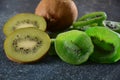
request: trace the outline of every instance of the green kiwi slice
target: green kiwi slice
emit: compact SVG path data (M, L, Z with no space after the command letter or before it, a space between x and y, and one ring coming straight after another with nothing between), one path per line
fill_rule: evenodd
M120 33L120 22L112 21L104 21L104 26L109 28L114 31Z
M24 28L18 29L16 30L7 37L4 43L4 50L8 58L13 61L21 63L26 63L36 61L43 57L47 52L49 50L50 44L51 41L49 36L45 32L40 30L36 28L28 27L30 28Z
M55 49L57 53L57 54L61 59L67 63L74 64L72 65L77 65L81 64L86 61L87 61L89 57L92 53L93 51L93 47L94 47L90 38L86 33L81 31L76 30L72 30L70 31L66 31L68 32L61 33L56 37L55 44Z
M51 39L51 45L48 52L50 54L48 55L55 56L57 55L55 49L55 44L54 46L55 42L55 39Z
M86 32L91 38L94 45L94 51L92 55L90 57L91 60L96 62L103 63L112 63L118 61L120 58L120 39L119 35L115 32L114 32L108 28L104 27L100 27L96 26L97 27L93 27L86 30Z
M46 29L46 22L44 18L40 16L30 13L21 13L19 14L18 14L10 18L5 24L3 28L3 31L6 36L10 35L9 34L17 29L29 27L35 27L43 31L47 30Z

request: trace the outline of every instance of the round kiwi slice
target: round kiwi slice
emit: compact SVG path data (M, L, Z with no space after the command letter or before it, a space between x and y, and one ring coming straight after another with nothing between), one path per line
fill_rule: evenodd
M119 33L120 33L120 22L112 21L104 21L104 26L110 28L110 29Z
M7 37L4 43L4 49L7 56L10 60L21 63L25 63L32 62L38 60L44 56L47 52L50 46L50 41L51 43L50 37L45 32L40 30L36 28L28 27L30 28L24 28L18 29L16 30Z
M21 13L19 14L18 14L9 19L5 24L3 28L3 31L6 36L10 35L9 34L17 29L29 27L35 27L43 31L47 30L46 29L46 22L44 18L40 16L30 13Z
M119 35L108 28L104 27L99 27L95 26L97 27L93 27L86 30L86 32L91 38L94 45L94 51L92 55L90 57L91 60L96 62L103 63L112 63L118 61L120 58L120 39Z
M93 50L93 45L91 40L89 36L84 32L76 30L72 30L67 32L61 33L57 36L57 37L55 41L55 49L57 53L57 54L62 60L66 62L74 65L78 65L88 60L89 56L92 54Z
M48 52L50 56L51 55L52 56L53 55L57 55L55 49L55 44L54 46L55 39L51 39L51 45Z

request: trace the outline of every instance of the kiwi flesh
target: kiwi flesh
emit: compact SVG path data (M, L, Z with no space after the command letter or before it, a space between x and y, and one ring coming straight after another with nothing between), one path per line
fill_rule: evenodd
M112 30L116 32L120 33L120 22L112 21L104 21L104 26L107 27Z
M91 38L94 45L94 51L92 55L90 56L90 60L101 63L110 63L117 62L120 58L120 39L119 35L115 32L114 32L108 28L104 27L100 27L96 26L97 27L92 27L86 30L86 32Z
M55 44L54 46L55 42L55 39L51 39L51 44L49 49L48 54L52 56L57 56L57 55L55 48Z
M5 24L3 28L3 31L6 36L10 35L9 34L17 29L29 27L35 27L43 31L47 30L46 29L46 22L44 18L40 16L34 15L36 14L28 13L19 13L21 14L17 14L9 19Z
M55 49L57 53L58 56L64 61L70 64L77 65L81 64L86 61L87 61L89 57L92 53L93 51L93 47L94 47L90 38L85 32L76 30L72 30L70 31L66 31L68 32L61 33L56 37L55 44Z
M49 36L45 32L40 30L36 28L28 27L30 28L24 28L18 29L16 30L7 37L4 43L4 50L6 54L9 59L15 62L22 63L27 63L36 61L42 58L47 52L49 50L50 44L51 41Z
M49 31L56 32L64 30L70 27L75 20L77 19L78 15L78 11L76 6L73 0L41 0L39 4L38 5L35 10L35 14L40 15L38 16L42 16L46 19L47 23L47 30Z

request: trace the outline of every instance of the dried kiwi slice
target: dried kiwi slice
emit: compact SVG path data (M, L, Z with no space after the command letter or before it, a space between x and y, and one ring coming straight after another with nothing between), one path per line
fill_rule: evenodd
M49 49L51 40L50 39L48 35L44 32L36 28L28 27L30 28L24 28L18 29L16 30L7 37L4 43L4 49L7 56L10 60L21 63L26 63L35 61L41 58L45 55L48 50Z
M55 49L55 44L54 46L55 40L56 39L51 39L51 45L48 52L50 54L48 55L54 56L52 55L56 56L57 55Z
M30 27L35 27L43 31L47 30L46 29L46 22L44 18L40 16L30 13L22 13L18 14L9 19L5 24L3 28L3 31L6 36L7 36L12 32L16 30L16 29Z
M104 26L110 28L110 29L119 33L120 33L120 22L112 21L104 21Z
M86 32L91 38L94 45L94 51L92 55L90 57L91 60L96 62L103 63L112 63L118 61L120 58L120 38L118 34L109 29L105 27L96 27L98 26L90 28L87 30L86 31Z
M84 32L76 30L72 30L67 32L61 33L57 36L57 37L55 41L55 49L59 57L64 61L71 64L78 65L88 60L89 56L92 54L93 50L93 45L91 40L89 36Z

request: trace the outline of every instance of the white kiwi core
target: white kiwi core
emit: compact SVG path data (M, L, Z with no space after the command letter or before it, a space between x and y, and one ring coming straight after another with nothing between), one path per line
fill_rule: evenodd
M33 41L26 40L24 41L20 41L18 44L19 47L23 47L25 49L30 49L34 48L37 44L37 42Z

